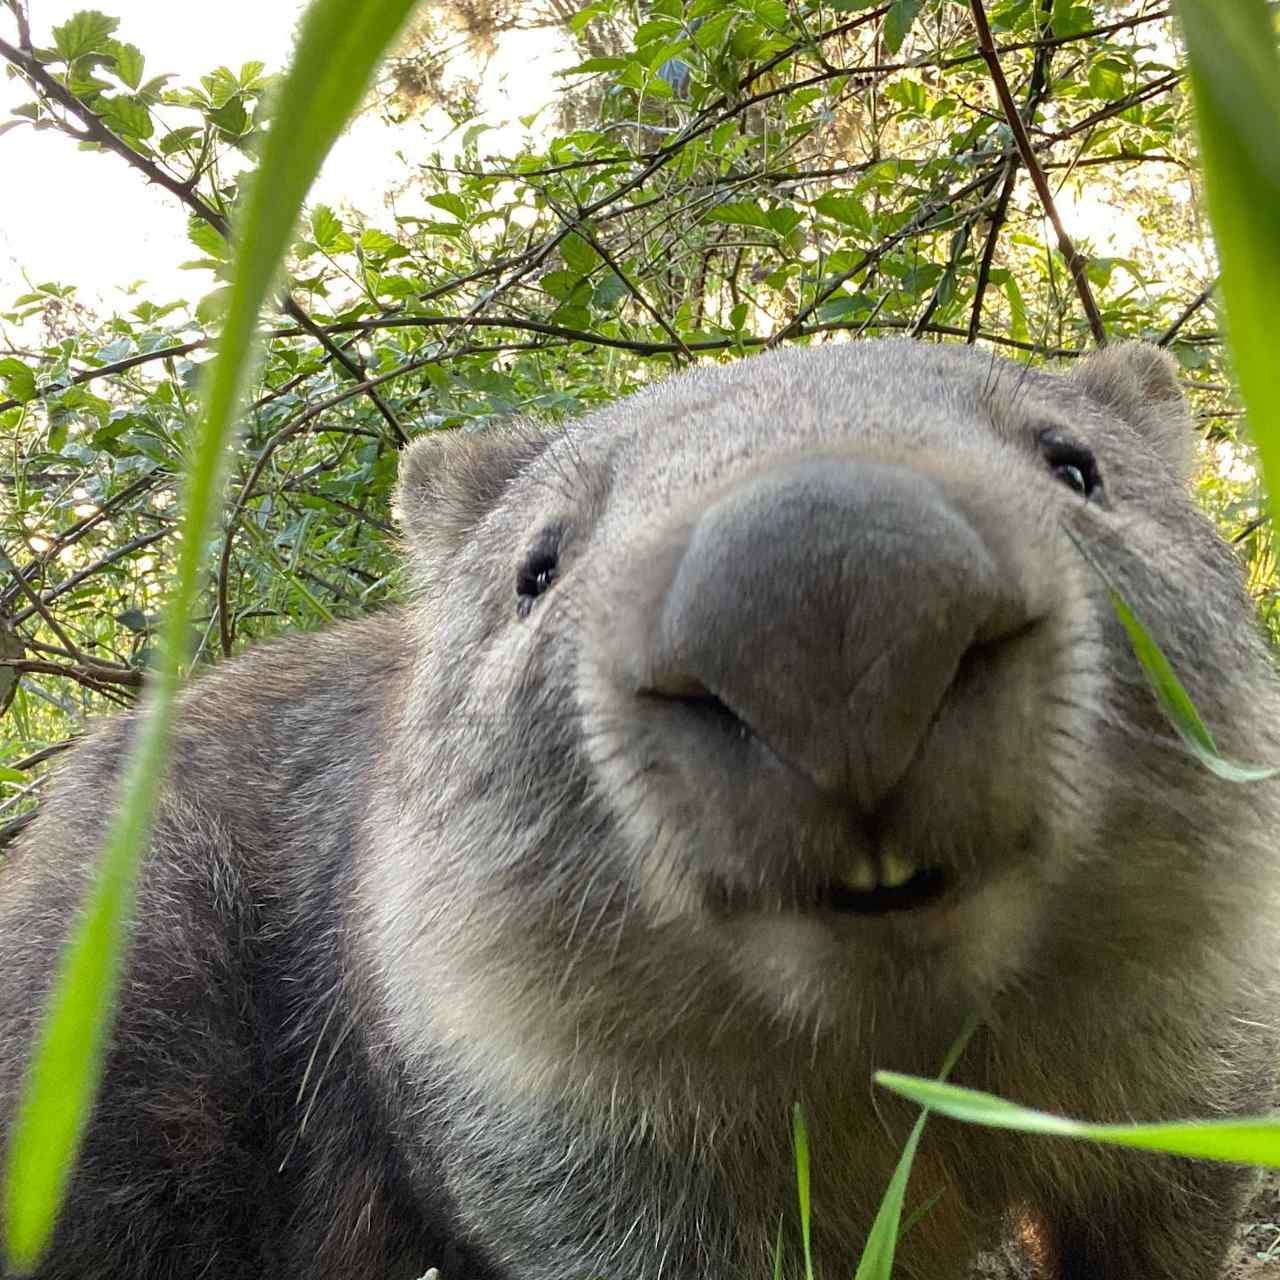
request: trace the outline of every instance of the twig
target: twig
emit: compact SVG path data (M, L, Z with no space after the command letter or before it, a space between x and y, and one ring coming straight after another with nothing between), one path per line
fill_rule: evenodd
M1047 182L1011 94L997 55L982 0L969 0L978 37L978 46L988 67L990 75L1023 164L1032 180L1043 208L1055 231L1060 251L1066 261L1095 341L1100 346L1106 345L1107 339L1105 329L1087 278L1087 262L1073 244L1062 223Z
M1166 329L1156 341L1156 345L1161 347L1168 346L1174 339L1189 319L1209 301L1218 285L1218 279L1216 276L1184 309L1174 321Z

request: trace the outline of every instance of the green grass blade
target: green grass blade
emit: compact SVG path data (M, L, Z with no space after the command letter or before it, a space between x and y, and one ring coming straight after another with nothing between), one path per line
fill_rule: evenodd
M855 1280L890 1280L899 1235L906 1190L910 1173L929 1112L927 1108L918 1117L904 1146L869 1233L855 1275Z
M910 1173L929 1112L927 1104L913 1127L897 1163L864 1246L855 1275L855 1280L890 1280L898 1240L914 1225L938 1197L938 1193L913 1213L906 1228L901 1225L906 1190ZM939 1081L948 1076L968 1044L977 1026L977 1019L970 1019L950 1049L939 1073Z
M797 1186L806 1280L813 1280L811 1240L810 1161L808 1137L801 1106L798 1102L793 1105L793 1121L792 1132L797 1181Z
M83 916L62 957L49 1009L42 1026L8 1151L3 1190L4 1247L9 1269L18 1274L34 1269L48 1244L95 1094L119 985L121 960L133 906L137 866L164 771L166 741L185 648L186 624L199 593L203 555L223 486L226 444L252 372L258 315L273 286L304 197L329 148L363 96L375 66L411 11L414 0L316 0L303 18L292 68L281 86L259 164L237 222L237 266L225 327L206 391L203 414L186 483L177 566L144 716L121 789L123 804L113 822Z
M1250 428L1259 449L1274 517L1280 488L1280 381L1275 377L1274 304L1280 290L1280 65L1271 16L1265 0L1177 0L1175 7L1185 34L1205 179L1206 198L1221 267L1221 289L1235 371L1248 411Z
M1160 647L1123 597L1112 585L1109 576L1092 553L1069 529L1065 529L1066 534L1083 558L1106 586L1113 608L1126 631L1132 648L1156 697L1159 706L1187 747L1212 773L1229 782L1255 782L1275 776L1280 771L1280 767L1231 761L1220 754L1212 735Z
M1224 780L1235 782L1251 782L1273 777L1280 771L1277 767L1234 762L1221 755L1211 734L1162 651L1119 593L1108 587L1113 607L1128 634L1133 649L1145 671L1161 708L1186 745L1208 769Z
M1020 1106L991 1094L963 1088L928 1079L878 1071L875 1082L938 1112L968 1123L1229 1162L1280 1167L1280 1116L1247 1118L1228 1121L1197 1121L1124 1125L1091 1124Z

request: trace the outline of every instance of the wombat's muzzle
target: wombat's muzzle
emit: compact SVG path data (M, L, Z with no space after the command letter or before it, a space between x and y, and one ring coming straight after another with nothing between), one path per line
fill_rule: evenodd
M697 704L745 727L782 760L869 819L915 757L967 655L1025 630L1031 622L1017 600L1010 598L992 551L940 479L902 465L832 456L803 459L747 478L704 510L692 524L658 609L650 640L648 693Z

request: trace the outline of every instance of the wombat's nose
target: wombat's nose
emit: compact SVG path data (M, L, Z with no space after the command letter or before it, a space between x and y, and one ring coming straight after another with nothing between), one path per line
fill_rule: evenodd
M850 798L868 816L908 768L968 650L1024 626L999 590L997 566L985 542L932 478L903 466L836 457L802 460L752 477L706 509L693 527L664 599L652 636L652 692L721 706L782 758L825 789Z

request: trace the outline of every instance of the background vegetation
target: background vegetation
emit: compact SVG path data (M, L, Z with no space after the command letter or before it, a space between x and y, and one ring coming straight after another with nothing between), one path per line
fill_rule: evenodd
M428 101L451 112L462 153L386 174L388 192L423 191L432 214L362 220L337 208L313 207L294 249L233 468L225 523L202 553L208 574L192 637L199 662L285 627L305 628L366 609L402 591L389 500L399 447L420 431L478 427L503 415L575 413L693 361L731 358L770 345L894 334L994 346L1019 359L1067 361L1100 341L1140 335L1168 346L1181 362L1206 445L1201 492L1245 557L1265 617L1276 622L1270 539L1223 368L1182 61L1167 8L1147 0L892 0L646 0L645 4L441 3L429 8L372 91L367 108L407 131ZM47 761L89 712L136 697L150 658L159 594L176 558L175 488L189 446L195 384L220 332L226 289L106 316L78 303L74 281L46 281L0 306L0 842L24 822ZM227 277L227 231L247 153L262 129L267 71L255 61L178 86L145 61L145 35L88 11L57 28L50 49L33 44L19 0L3 0L0 56L32 92L13 125L46 130L50 165L68 142L105 149L186 208L194 262ZM509 25L557 23L583 54L534 149L493 157L466 78L446 77L441 50L480 52ZM1100 252L1098 212L1129 232L1124 256Z

